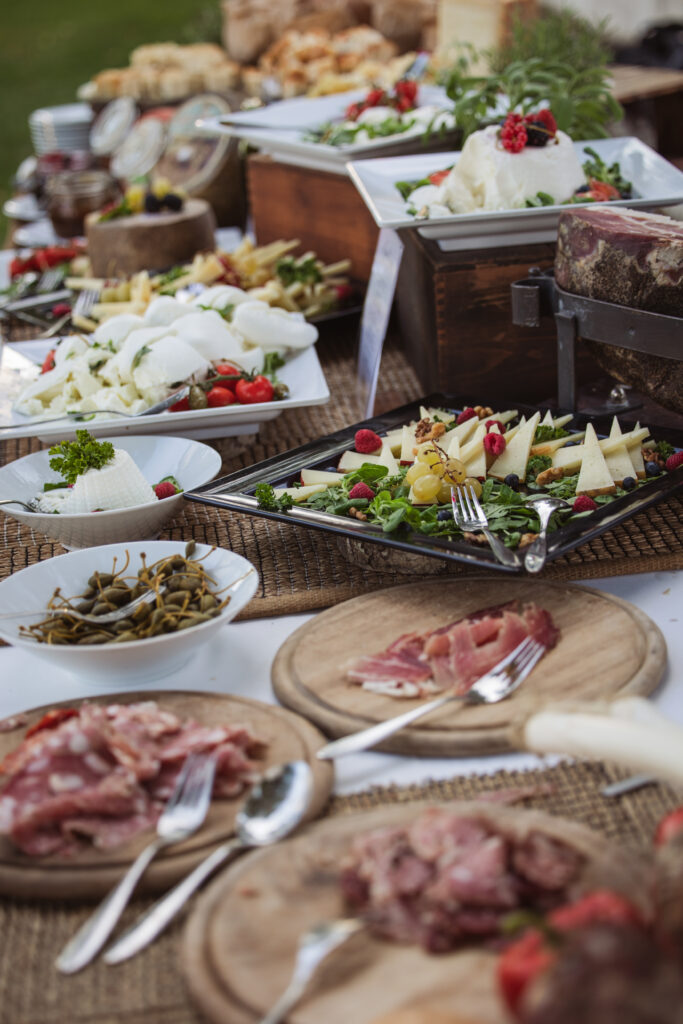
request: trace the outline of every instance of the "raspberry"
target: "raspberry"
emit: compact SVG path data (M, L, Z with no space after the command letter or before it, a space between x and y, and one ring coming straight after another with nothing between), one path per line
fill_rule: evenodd
M499 420L489 419L485 421L485 426L487 433L492 431L493 427L497 428L499 433L502 434L504 433L504 429L503 425Z
M358 482L353 487L349 493L349 498L354 499L366 499L371 500L376 496L369 486L363 482Z
M177 491L175 486L169 481L162 481L154 486L154 490L157 497L160 500L176 495Z
M478 416L473 407L467 407L458 415L456 423L459 425L463 423L472 418Z
M500 139L501 143L506 150L511 153L517 153L522 151L527 144L528 136L522 115L510 113L507 116L500 131Z
M678 451L668 457L665 463L666 470L670 472L683 465L683 451Z
M595 510L598 507L595 501L587 495L580 495L575 500L573 504L572 509L575 513Z
M505 438L501 435L493 432L485 435L483 442L483 446L486 452L496 457L502 454L506 447L506 443Z
M378 452L382 447L382 440L374 431L367 429L362 429L357 431L354 438L356 451L362 454L372 454Z

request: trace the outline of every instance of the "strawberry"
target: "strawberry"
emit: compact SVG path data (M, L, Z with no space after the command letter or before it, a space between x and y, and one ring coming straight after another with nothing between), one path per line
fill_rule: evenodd
M669 456L666 460L665 467L667 471L671 472L683 464L683 451L678 451Z
M356 451L362 454L372 454L381 450L382 446L382 440L374 431L367 429L361 429L356 432L354 440Z

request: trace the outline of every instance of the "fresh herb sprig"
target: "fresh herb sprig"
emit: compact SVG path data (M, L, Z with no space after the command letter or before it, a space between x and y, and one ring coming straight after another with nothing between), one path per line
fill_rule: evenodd
M113 445L109 442L99 442L85 429L76 431L76 441L63 441L59 444L49 449L50 458L49 463L50 467L61 475L67 487L74 484L78 476L93 468L97 469L101 468L113 459L115 453Z
M596 151L590 147L584 147L584 152L590 159L583 163L583 169L587 178L603 182L616 188L623 198L630 198L633 188L632 183L622 176L620 164L616 161L610 165L606 164Z

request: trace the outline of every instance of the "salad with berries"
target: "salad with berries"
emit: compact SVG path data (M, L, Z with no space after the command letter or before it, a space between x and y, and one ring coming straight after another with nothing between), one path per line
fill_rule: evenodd
M339 147L370 143L376 140L398 135L421 134L428 138L435 134L444 133L455 128L455 120L451 108L435 103L420 104L417 82L410 80L399 80L392 89L372 89L361 99L348 105L341 119L328 121L304 134L304 141Z
M484 509L490 528L509 548L522 548L536 539L540 522L529 499L541 493L566 500L567 508L553 514L549 530L554 530L571 518L583 516L665 474L677 473L683 483L683 453L665 441L654 442L646 425L624 430L615 416L608 437L599 437L590 421L582 430L571 430L572 414L554 417L549 411L521 417L515 409L496 412L490 407L474 406L458 411L420 407L420 418L380 436L368 428L356 431L354 448L343 452L334 467L301 469L300 478L286 488L259 483L253 492L262 510L285 512L295 506L359 520L388 534L415 533L487 545L485 536L464 532L454 522L451 504L452 491L471 487Z

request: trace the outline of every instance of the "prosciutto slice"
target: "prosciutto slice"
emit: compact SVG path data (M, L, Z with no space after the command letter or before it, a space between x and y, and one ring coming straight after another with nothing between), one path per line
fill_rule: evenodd
M430 631L402 635L383 652L358 658L348 668L347 677L367 690L397 697L420 697L448 690L458 694L465 694L475 682L518 646L527 637L534 637L548 649L555 646L559 633L547 611L532 603L521 606L513 601L502 605L481 610L449 624Z
M183 721L151 700L132 704L104 706L84 703L79 709L56 709L28 730L23 742L5 757L0 769L6 780L0 795L0 834L6 834L23 852L37 857L50 854L69 855L90 845L105 850L119 845L156 822L188 754L212 751L216 759L215 797L237 797L257 776L252 758L261 755L264 746L242 725L204 725L192 720Z

